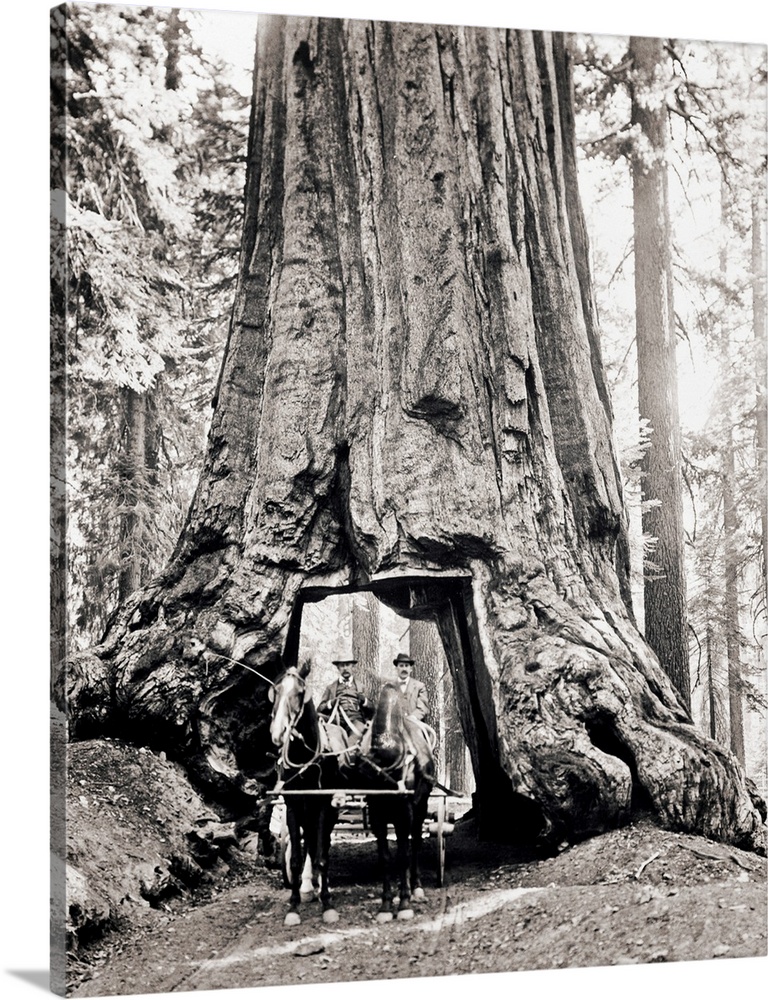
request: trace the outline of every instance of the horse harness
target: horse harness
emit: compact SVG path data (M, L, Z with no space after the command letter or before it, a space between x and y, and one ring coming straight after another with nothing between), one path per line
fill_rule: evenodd
M278 764L284 769L295 771L282 784L295 780L322 758L332 756L339 757L340 753L331 749L323 751L322 746L322 733L321 740L315 748L310 747L302 733L297 730L297 726L303 715L307 704L306 700L302 697L301 706L289 722L278 757ZM295 740L300 741L313 756L302 764L291 762L289 755L290 744ZM295 677L300 685L302 694L306 693L306 686L296 667L291 667L284 673L280 679L271 685L269 697L274 703L276 686L288 675ZM318 719L319 727L325 721Z
M343 721L350 732L351 733L356 731L356 728L354 724L343 707L339 696L335 700L334 707L330 715L327 720L328 725L335 724L336 715L340 715Z
M297 726L303 715L306 707L306 700L302 697L300 707L288 722L278 758L278 763L282 769L297 771L286 780L292 780L300 776L303 772L316 763L321 754L319 747L311 748L302 733L297 730ZM312 755L310 759L303 763L295 763L290 760L289 753L290 744L294 740L300 741ZM307 688L297 669L291 666L280 679L272 684L269 693L270 701L275 702L275 692L278 685L287 676L294 676L299 683L302 696Z
M296 728L306 708L306 700L302 697L301 706L289 723L281 748L278 761L282 768L295 771L283 784L296 779L324 756L339 756L346 751L322 750L320 745L314 748L310 747L305 738ZM382 767L373 760L369 754L363 754L366 764L387 780L398 786L404 782L394 779L392 772L405 769L408 764L416 760L416 755L407 745L407 738L403 750L393 763L386 767ZM311 759L301 764L292 762L289 757L290 743L295 739L299 740L312 754ZM290 667L279 680L273 683L270 690L270 700L274 702L276 686L288 675L295 677L300 684L302 695L306 690L306 685L295 667ZM319 724L331 725L338 712L350 729L354 730L351 721L338 700L330 716L327 720L318 720ZM428 730L432 729L422 723L423 727Z

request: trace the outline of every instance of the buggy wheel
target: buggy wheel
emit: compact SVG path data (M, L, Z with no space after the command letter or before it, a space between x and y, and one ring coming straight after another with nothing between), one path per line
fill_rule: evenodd
M444 797L440 796L437 801L436 832L437 862L437 883L438 887L443 887L445 880L445 819L446 801Z

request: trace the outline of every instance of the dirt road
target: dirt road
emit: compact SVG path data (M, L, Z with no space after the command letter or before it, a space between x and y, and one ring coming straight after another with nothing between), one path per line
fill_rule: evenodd
M161 910L138 909L122 929L80 956L79 977L72 995L79 997L396 978L766 955L766 868L765 859L695 837L661 831L650 823L637 824L569 848L555 858L538 859L503 846L477 842L472 823L458 824L448 843L447 887L438 889L433 844L423 849L426 901L417 905L413 921L375 922L379 894L375 876L375 845L357 840L335 844L333 886L340 922L324 926L317 902L305 905L299 927L282 926L288 898L279 873L261 859L243 854L233 859L229 871L192 896L178 899Z

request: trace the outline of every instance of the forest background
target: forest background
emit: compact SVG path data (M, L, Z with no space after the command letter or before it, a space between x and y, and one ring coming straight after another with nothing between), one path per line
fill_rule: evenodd
M7 879L16 931L3 935L4 996L28 996L45 986L47 958L47 810L48 666L47 301L47 4L33 2L10 9L13 58L4 66L8 110L5 190L12 215L5 271L12 309L6 337L5 391L2 395L6 461L5 520L7 541L3 586L6 635L10 635L5 674L10 681L3 701L15 721L3 726L3 754L8 821L4 825L4 856L11 874ZM650 2L635 11L614 9L610 4L585 1L577 7L551 2L535 11L515 11L510 4L475 2L469 11L463 4L412 1L408 3L370 1L365 7L365 16L390 19L503 25L606 34L643 34L766 42L766 16L749 3L729 3L727 11L702 10L699 5L681 4L672 9ZM607 993L617 989L638 997L653 989L665 996L685 989L701 997L720 995L737 975L745 983L766 973L763 959L662 969L652 967L559 973L515 974L514 988L548 996L562 990L562 975L569 976L568 990ZM272 2L262 5L271 12L361 16L360 6L331 3L293 4ZM185 6L200 8L258 10L261 4L212 2ZM483 980L483 989L509 990L509 976ZM355 987L348 983L333 990L334 997ZM316 986L312 1000L325 1000L324 991ZM383 997L382 984L365 988Z

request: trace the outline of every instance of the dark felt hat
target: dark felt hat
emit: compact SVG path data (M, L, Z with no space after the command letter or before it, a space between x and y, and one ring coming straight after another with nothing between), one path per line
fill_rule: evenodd
M408 654L400 652L397 656L393 661L393 664L397 666L397 665L401 663L405 663L413 665L415 662Z
M333 665L339 666L356 664L358 661L354 659L348 658L339 658L331 661Z

